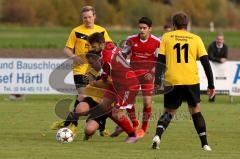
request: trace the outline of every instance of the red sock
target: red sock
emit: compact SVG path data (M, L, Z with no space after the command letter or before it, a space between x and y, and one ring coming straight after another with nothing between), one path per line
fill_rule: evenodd
M135 130L131 124L130 121L127 116L123 115L122 114L121 118L118 118L118 119L112 116L114 115L111 113L110 112L108 116L119 126L130 136L134 135L135 134Z
M142 125L142 129L146 132L148 125L151 114L151 105L144 105L143 112Z
M129 117L133 124L133 126L138 126L135 124L138 124L138 122L135 111L135 104L131 109L127 109L127 112Z

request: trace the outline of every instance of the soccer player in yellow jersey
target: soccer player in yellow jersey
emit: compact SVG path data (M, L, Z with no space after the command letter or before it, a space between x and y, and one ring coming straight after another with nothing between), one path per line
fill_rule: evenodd
M88 83L85 79L84 76L87 72L89 67L91 67L87 63L86 57L85 56L88 51L89 51L90 47L87 40L89 35L90 35L96 32L102 32L106 41L107 42L111 42L111 40L108 35L107 31L104 28L94 24L96 18L95 9L90 6L86 6L82 8L82 16L83 24L77 27L72 30L66 44L64 51L67 56L73 58L74 65L73 67L74 81L78 90L79 96L79 100L83 99L83 95L81 91L81 87L85 87Z
M160 48L160 52L158 56L158 61L160 64L156 66L156 84L161 84L161 73L163 68L161 64L166 64L165 80L173 85L173 89L171 91L164 94L164 111L157 124L156 133L153 139L152 148L154 149L158 149L160 144L162 134L168 126L172 118L176 113L177 109L181 106L183 100L186 100L188 104L189 110L192 116L193 122L196 130L200 138L203 150L208 151L212 151L207 141L206 131L206 127L204 119L201 113L200 106L200 90L199 83L198 70L196 62L199 58L203 66L208 80L208 92L210 97L213 97L215 94L214 84L212 71L209 63L208 56L203 43L200 37L187 31L186 29L189 21L188 17L184 12L179 12L173 15L172 20L174 31L168 32L163 35ZM165 86L166 89L170 86Z
M86 75L90 69L89 63L88 65L85 55L89 51L90 47L87 40L88 40L88 36L94 33L99 32L104 34L105 41L108 42L112 42L105 28L102 27L95 24L96 15L95 10L92 6L84 6L81 11L83 24L73 29L70 34L65 47L64 52L68 57L73 59L73 69L74 81L78 93L78 97L75 102L74 106L75 108L84 97L85 97L83 93L84 87L89 83L88 79ZM68 120L69 117L67 117L66 121L58 123L53 124L52 129L56 129L58 127L64 127L70 125L71 121ZM74 125L77 126L77 122L73 122ZM104 130L99 130L102 131Z

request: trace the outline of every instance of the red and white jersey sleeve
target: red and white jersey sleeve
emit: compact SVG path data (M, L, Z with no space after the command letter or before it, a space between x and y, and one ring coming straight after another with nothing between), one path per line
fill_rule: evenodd
M106 45L105 49L101 52L102 55L101 56L100 63L101 61L102 69L101 77L103 80L107 80L108 77L110 77L111 69L111 61L114 53L116 53L115 49L116 50L117 48L113 45Z

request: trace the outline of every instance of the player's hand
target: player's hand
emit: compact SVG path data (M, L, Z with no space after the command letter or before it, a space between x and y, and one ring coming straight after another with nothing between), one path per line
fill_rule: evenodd
M84 63L81 58L77 56L74 56L72 57L74 65L80 65L84 64Z
M214 97L216 94L215 89L210 89L208 88L207 92L209 96L209 99L215 98Z
M153 79L153 75L150 73L148 73L144 75L145 80L152 80Z

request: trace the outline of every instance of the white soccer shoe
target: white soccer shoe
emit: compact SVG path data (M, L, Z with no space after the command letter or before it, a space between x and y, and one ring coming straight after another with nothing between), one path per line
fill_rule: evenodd
M157 135L153 138L152 142L153 140L152 147L151 145L152 149L160 149L160 146L159 148L161 140L160 139L158 135Z
M211 147L209 145L205 145L201 148L205 151L212 151Z

